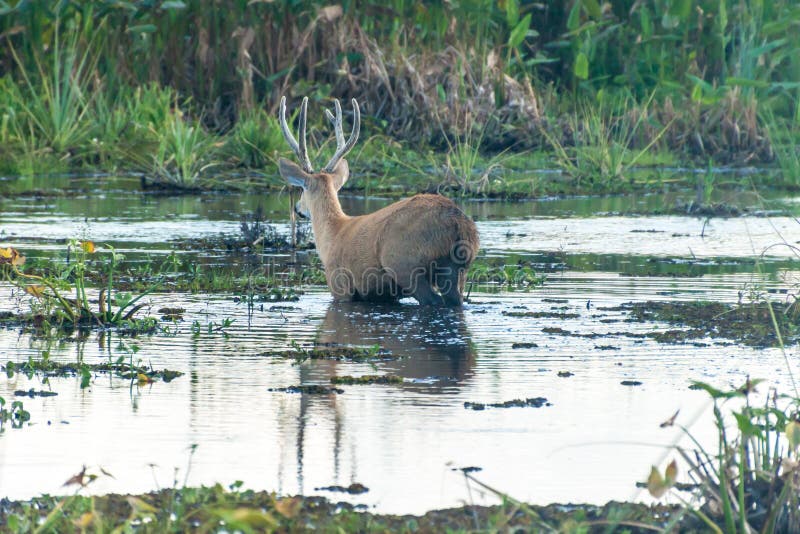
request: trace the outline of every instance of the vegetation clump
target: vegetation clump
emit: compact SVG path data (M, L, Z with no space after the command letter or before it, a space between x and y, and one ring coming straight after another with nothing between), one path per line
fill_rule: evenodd
M358 483L353 483L348 486L335 485L315 488L315 491L325 491L345 493L352 495L357 495L366 493L370 490L362 484Z
M167 369L158 370L148 367L124 362L122 357L115 362L92 363L79 362L71 363L62 363L51 360L46 353L41 359L32 359L22 362L8 362L0 368L10 379L16 373L24 374L30 376L37 374L44 377L81 377L83 387L88 387L93 373L107 373L121 378L134 380L143 383L149 383L158 380L165 382L170 382L185 373ZM29 391L23 393L29 396Z
M647 334L660 342L680 342L691 339L704 338L725 338L754 347L775 347L780 345L781 339L783 344L794 344L800 342L800 309L795 305L761 302L734 305L718 302L671 302L650 301L625 303L616 310L627 312L629 322L649 322L654 321L689 326L689 330L673 330Z
M465 408L479 411L488 408L501 408L524 407L530 407L539 408L545 406L552 406L545 397L534 397L536 398L516 399L499 403L490 403L464 402L464 406Z
M385 384L399 384L403 383L403 378L395 375L364 375L356 377L347 375L345 376L337 376L330 379L332 384L349 385Z
M545 318L568 319L578 318L580 316L578 313L566 312L544 312L540 311L536 312L528 311L521 312L504 310L501 314L509 317L528 318Z
M391 354L377 345L370 347L355 347L339 345L318 345L310 347L304 347L293 341L292 349L280 351L269 351L259 354L262 356L294 359L299 363L308 360L328 360L360 362L392 359Z
M30 297L30 313L15 319L30 322L36 326L49 325L59 327L119 327L135 332L154 331L157 322L150 318L139 319L134 316L147 305L141 300L159 287L161 280L152 281L146 289L135 295L120 290L115 284L118 265L123 257L111 247L106 246L107 258L95 261L94 256L100 251L92 241L69 240L66 261L52 263L53 270L38 274L34 274L25 269L26 257L12 247L0 249L0 279L9 282ZM94 277L102 282L96 290L96 300L90 297L90 284L92 276L87 273L96 268Z
M277 388L269 388L268 391L275 392L296 393L314 395L344 394L344 390L339 388L323 386L324 385L298 385L296 386L292 386Z
M91 527L99 531L132 530L143 533L180 533L194 530L256 532L267 531L292 532L312 529L323 532L359 532L372 533L397 532L462 532L511 530L516 531L575 531L591 533L607 532L616 526L636 534L650 532L671 525L682 532L702 532L703 523L683 513L678 505L651 505L611 502L604 506L586 505L560 505L538 506L521 504L511 500L497 506L465 506L429 512L423 515L387 515L358 511L360 507L344 502L334 502L321 497L282 497L270 492L245 490L237 483L226 489L221 486L168 489L140 495L111 494L98 496L75 495L66 497L44 496L25 501L3 500L0 509L0 529L15 534L37 530L43 533L69 532L84 525L87 530Z

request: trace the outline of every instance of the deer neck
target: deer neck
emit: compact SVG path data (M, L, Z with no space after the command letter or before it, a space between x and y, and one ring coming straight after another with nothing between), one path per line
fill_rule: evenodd
M309 203L309 210L311 215L312 227L316 243L317 250L321 260L326 267L336 242L336 236L339 232L343 224L348 218L341 208L337 193L332 184L328 182L324 187Z

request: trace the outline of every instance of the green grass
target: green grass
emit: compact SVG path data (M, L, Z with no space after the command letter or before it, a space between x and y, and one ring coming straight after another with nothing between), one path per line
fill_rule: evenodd
M781 173L784 183L792 185L796 187L800 186L800 119L796 118L787 120L776 117L773 113L766 111L762 115L778 167Z
M0 170L13 174L91 170L141 170L166 187L189 188L216 186L208 171L255 169L271 176L275 157L285 148L275 122L275 104L284 94L294 101L308 95L315 110L330 105L330 97L358 98L364 110L363 139L381 139L373 157L351 156L374 172L364 190L405 185L391 171L407 164L431 176L429 186L447 185L469 195L552 190L545 182L507 184L502 168L517 154L548 152L556 165L582 184L579 192L619 190L633 167L659 161L692 166L708 162L769 163L771 138L786 182L796 186L796 127L789 143L754 118L771 113L777 125L797 119L800 71L800 7L790 0L726 2L703 0L693 10L687 1L645 0L628 7L619 2L571 1L552 9L541 3L468 1L424 4L400 0L389 3L370 0L322 9L314 2L238 2L223 10L209 10L200 1L116 4L98 0L52 6L41 0L0 8L1 64L8 66L0 95ZM311 114L311 146L325 147L328 130L322 113ZM284 45L288 34L304 36L300 49ZM408 149L435 157L405 162Z

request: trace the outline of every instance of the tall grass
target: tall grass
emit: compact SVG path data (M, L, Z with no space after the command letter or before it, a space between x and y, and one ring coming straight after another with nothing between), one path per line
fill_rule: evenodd
M800 187L800 120L794 119L785 120L777 117L771 112L767 111L762 114L762 118L769 136L771 146L773 151L784 182L795 187Z
M59 24L54 24L53 50L46 59L38 52L34 53L32 59L34 67L31 71L13 46L8 48L18 67L17 71L22 82L19 90L12 90L8 93L10 109L15 113L13 123L18 138L25 144L39 143L58 158L68 158L83 147L91 132L92 125L88 115L94 95L91 89L91 77L95 59L91 57L89 49L81 50L78 43L78 35L75 31L63 38L59 32Z
M578 106L578 110L570 115L567 123L570 134L566 143L558 135L543 127L542 132L554 151L556 164L579 184L586 181L606 189L614 187L614 182L629 178L628 173L661 139L670 125L657 125L652 134L645 131L645 124L652 120L649 109L653 95L639 107L631 98L613 100L602 98L596 103L584 102Z
M614 95L626 95L635 111L653 100L646 122L673 123L658 143L691 159L747 163L769 159L764 134L754 116L764 107L783 119L794 115L800 87L800 6L790 0L698 0L585 1L546 2L475 0L432 2L360 0L322 6L317 2L228 2L224 9L196 0L181 2L52 2L33 0L0 7L0 68L17 87L4 96L5 135L13 149L0 149L4 167L26 169L87 164L123 168L128 162L125 153L160 147L158 175L194 175L209 162L180 153L180 146L207 149L200 128L215 135L232 133L224 153L234 165L259 168L274 158L273 118L261 132L259 113L271 118L281 95L294 99L307 96L320 104L330 97L357 98L364 108L365 136L382 135L450 152L452 170L464 169L472 151L453 150L471 135L465 117L483 125L478 148L482 153L551 148L572 173L591 167L604 184L622 176L643 145L628 146L620 128L652 129L635 118L615 118L594 104ZM169 89L188 123L197 124L191 135L181 125L126 114L131 92L154 87ZM163 145L137 127L141 123L164 124L174 141ZM571 147L595 143L598 149L571 153Z
M179 111L169 115L160 127L152 132L157 140L156 150L152 156L152 175L148 177L155 183L185 189L195 189L205 186L202 180L204 172L218 164L216 157L219 147L218 141L199 124L186 119Z
M277 118L267 113L261 108L239 118L235 127L228 137L225 152L234 160L237 165L255 169L260 169L277 162L277 153L285 151L285 142Z

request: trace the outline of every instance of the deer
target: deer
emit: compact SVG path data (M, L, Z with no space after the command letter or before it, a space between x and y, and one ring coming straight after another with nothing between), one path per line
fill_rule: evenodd
M345 142L341 104L335 99L335 115L326 109L325 114L333 126L337 146L334 154L320 172L315 172L308 154L306 134L308 98L303 98L299 113L298 138L294 137L286 119L286 96L280 101L279 120L284 137L300 164L281 157L278 163L280 175L289 185L302 188L302 193L296 209L301 215L310 218L318 255L323 265L328 287L335 301L395 302L402 298L413 297L420 305L457 307L463 304L467 272L479 249L479 237L475 223L452 200L437 194L417 194L365 215L349 217L341 208L338 192L349 177L349 166L345 158L358 141L361 118L358 102L352 98L353 124L349 138Z

